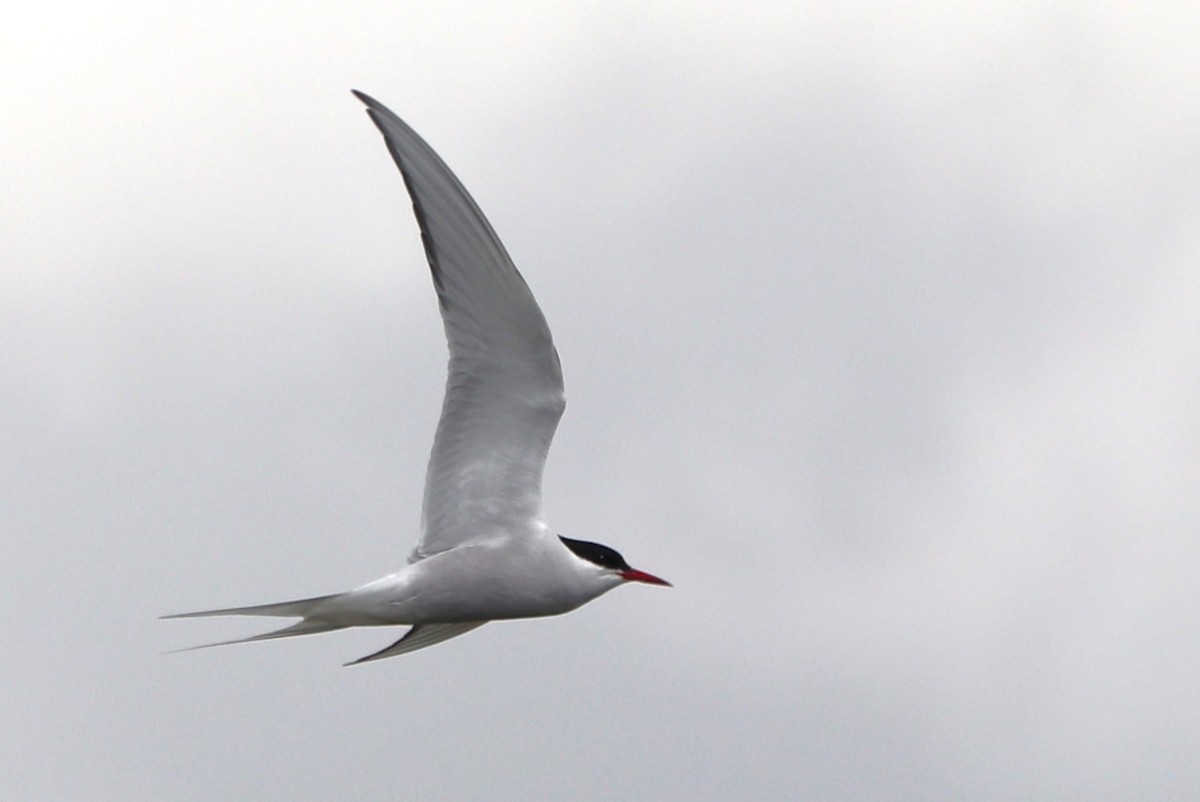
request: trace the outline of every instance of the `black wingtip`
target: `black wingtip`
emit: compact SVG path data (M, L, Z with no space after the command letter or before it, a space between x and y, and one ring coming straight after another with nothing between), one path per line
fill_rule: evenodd
M387 109L381 103L366 93L356 89L351 89L352 94L360 101L368 107L368 112L372 111L376 112Z

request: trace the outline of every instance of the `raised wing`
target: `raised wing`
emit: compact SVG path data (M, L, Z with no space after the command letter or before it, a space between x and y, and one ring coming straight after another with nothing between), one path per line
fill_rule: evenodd
M439 157L409 126L376 100L356 91L382 134L409 190L436 289L450 352L446 394L427 473L422 519L423 532L412 561L462 545L509 536L530 536L545 530L541 523L541 482L545 458L565 404L560 364L545 318L493 229L461 183Z

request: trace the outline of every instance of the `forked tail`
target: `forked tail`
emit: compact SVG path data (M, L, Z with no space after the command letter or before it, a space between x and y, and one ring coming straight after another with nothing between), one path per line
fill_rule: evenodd
M163 619L191 618L235 615L279 617L303 617L301 621L281 629L247 637L183 648L172 651L179 652L232 644L313 634L346 628L344 624L333 623L318 618L312 619L306 618L319 604L333 598L338 594L330 595L279 603L209 610L162 616Z
M174 650L179 652L225 645L313 634L347 628L348 624L332 622L319 616L310 617L321 604L341 594L271 604L228 608L161 616L166 619L224 616L230 615L298 617L302 620L284 628L252 636ZM425 648L463 634L483 625L486 621L457 622L413 625L399 640L386 648L345 665L355 665L398 655Z
M282 617L305 617L318 605L335 597L340 594L329 595L278 603L217 609L161 616L162 619L226 616L233 615Z

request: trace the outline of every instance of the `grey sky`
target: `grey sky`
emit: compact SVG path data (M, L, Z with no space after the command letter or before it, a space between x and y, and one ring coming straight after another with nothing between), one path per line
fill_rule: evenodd
M690 3L411 5L122 4L116 8L31 10L0 33L0 566L7 660L0 676L0 778L13 799L781 799L843 800L1188 799L1200 785L1196 623L1200 456L1200 14L1176 4L981 4L797 10L792 3L741 3L722 13ZM385 645L399 630L361 631L163 657L165 650L256 631L263 622L156 622L158 614L337 592L399 564L415 540L423 473L444 383L445 345L403 183L350 88L367 90L413 124L448 161L491 219L543 306L562 356L570 403L547 467L546 511L561 533L610 543L675 589L624 588L565 618L494 625L431 650L352 670L339 664Z

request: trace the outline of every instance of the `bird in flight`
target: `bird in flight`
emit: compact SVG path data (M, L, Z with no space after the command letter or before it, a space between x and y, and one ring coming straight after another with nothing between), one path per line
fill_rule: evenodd
M555 535L542 518L541 483L547 453L566 403L561 368L548 325L531 292L481 210L449 168L418 134L385 106L362 92L354 92L381 133L409 191L439 303L450 354L446 392L426 477L420 538L404 568L351 591L278 603L169 615L167 619L233 615L301 618L297 623L271 632L194 648L313 634L352 627L406 625L411 628L392 645L347 664L352 665L408 653L466 633L490 621L564 614L629 581L669 586L665 580L631 567L617 551L605 545Z

